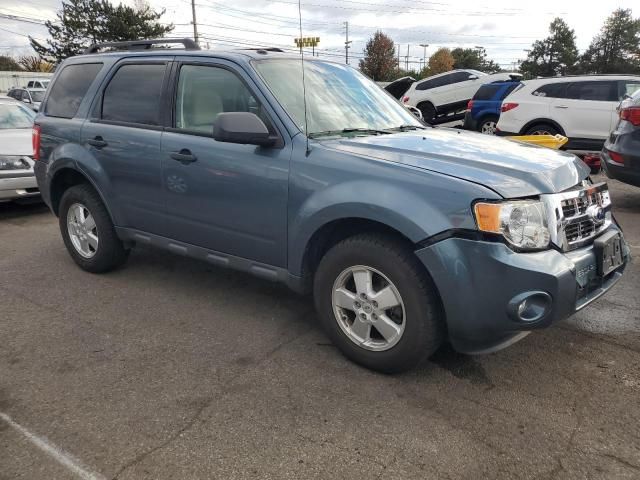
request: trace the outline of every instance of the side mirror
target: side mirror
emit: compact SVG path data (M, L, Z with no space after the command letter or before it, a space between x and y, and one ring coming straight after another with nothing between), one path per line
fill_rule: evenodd
M470 75L468 78L468 80L477 80L479 77L476 75Z
M267 128L263 121L254 113L246 112L228 112L218 114L213 125L213 138L217 141L222 142L263 146L272 146L275 142L275 138L271 137Z
M22 101L25 103L30 104L32 103L30 99L27 98Z

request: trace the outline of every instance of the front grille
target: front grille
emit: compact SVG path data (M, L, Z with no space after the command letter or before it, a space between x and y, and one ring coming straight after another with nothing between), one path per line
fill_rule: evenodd
M611 205L608 188L605 182L597 185L583 184L566 192L541 196L549 213L549 223L551 239L557 246L566 251L575 249L588 244L611 224L611 218L610 209Z

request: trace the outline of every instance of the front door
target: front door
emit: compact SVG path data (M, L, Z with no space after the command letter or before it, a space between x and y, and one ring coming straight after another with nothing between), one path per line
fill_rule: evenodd
M171 238L193 245L275 266L286 266L287 212L288 182L291 145L280 133L284 130L249 77L224 61L209 63L194 59L194 63L184 62L178 66L173 83L175 89L174 98L173 127L166 130L162 138L162 153L164 192ZM253 112L261 118L272 133L281 136L280 144L274 147L264 147L218 142L212 138L213 125L217 115L224 112Z
M93 113L82 127L81 142L96 160L95 168L102 170L105 184L100 187L109 198L117 225L160 235L167 234L164 225L164 203L162 198L161 143L162 128L161 103L163 84L168 73L168 60L160 60L156 58L151 61L140 60L120 64L107 82L92 108Z

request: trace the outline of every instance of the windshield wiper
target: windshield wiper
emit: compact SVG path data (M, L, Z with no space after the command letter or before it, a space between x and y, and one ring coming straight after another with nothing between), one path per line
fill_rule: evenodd
M387 130L374 129L364 128L345 128L340 130L331 130L316 132L309 133L309 138L316 138L321 136L325 136L340 135L351 133L359 133L371 135L389 134L390 132Z
M426 129L426 127L414 125L406 124L402 125L400 125L400 126L387 129L389 131L401 131L399 132L410 131L420 129Z

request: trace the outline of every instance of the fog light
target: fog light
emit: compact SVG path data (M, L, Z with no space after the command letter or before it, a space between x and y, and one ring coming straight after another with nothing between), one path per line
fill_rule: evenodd
M509 303L507 308L508 314L511 319L520 323L534 323L543 320L551 310L552 302L552 298L548 293L540 291L533 291L531 292L525 292L514 297Z

